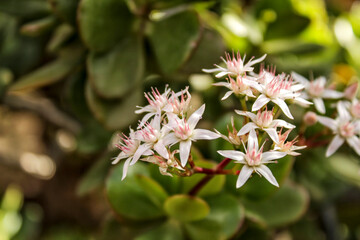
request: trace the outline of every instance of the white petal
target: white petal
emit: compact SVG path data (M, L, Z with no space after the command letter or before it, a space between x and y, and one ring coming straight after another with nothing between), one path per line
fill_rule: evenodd
M215 69L202 69L203 72L210 73L220 71L222 70L218 68L213 68Z
M340 100L337 105L337 109L340 119L345 121L349 121L351 118L350 114L347 110L345 106L345 104L343 104Z
M131 158L128 158L125 162L123 168L123 174L121 180L122 180L126 177L128 170L129 165L131 160Z
M234 91L230 91L226 92L226 93L223 98L220 99L223 100L224 100L228 98L233 92Z
M295 99L293 101L294 103L299 105L303 107L309 107L307 106L314 104L311 102L306 100L306 98L305 100L303 96L299 97L295 97Z
M276 127L284 127L288 129L291 129L296 127L296 126L289 123L285 121L280 119L275 119L277 120L273 120L271 124L271 126Z
M195 140L209 140L216 139L220 137L219 135L211 131L204 129L195 129L193 132L193 136L191 137Z
M328 157L332 155L344 142L345 140L338 135L336 135L331 142L327 149L326 153L326 157Z
M180 141L181 140L177 137L176 137L175 133L171 132L173 133L170 133L166 135L165 136L163 139L163 143L165 146L172 145Z
M159 140L154 146L154 148L156 151L158 153L163 157L166 159L170 158L169 157L168 151L167 150L162 140Z
M263 107L266 104L271 100L268 98L263 94L261 94L256 100L253 105L252 107L252 111L256 111Z
M200 119L201 119L205 109L205 104L204 104L198 109L189 117L188 122L190 129L194 129Z
M260 165L260 166L256 168L256 171L260 173L263 176L272 184L277 187L279 187L279 185L277 181L273 175L271 171L268 167L264 165Z
M248 135L247 148L250 153L255 147L255 149L257 152L259 148L258 144L258 140L257 136L256 131L252 129L250 132L249 137Z
M257 129L258 127L255 123L251 122L250 122L246 124L240 129L240 130L237 135L239 136L243 136L242 135L246 134L253 129Z
M319 112L323 114L325 114L326 110L325 111L325 106L323 100L320 98L314 98L313 100L315 107L317 110Z
M230 73L231 72L225 71L223 72L221 72L215 75L216 78L221 78L226 75Z
M287 105L284 100L283 100L279 98L275 99L271 101L273 102L279 106L282 111L288 118L293 119L294 119Z
M217 151L217 152L224 157L232 159L237 161L241 163L245 163L244 157L245 159L245 154L243 152L232 150L221 150Z
M145 152L149 150L150 150L151 146L152 145L147 144L143 144L141 145L140 145L134 154L133 158L130 164L131 165L135 164L138 160L143 154Z
M158 131L162 130L161 129L161 118L160 114L156 114L152 121L150 125L155 129Z
M214 86L223 86L229 88L230 88L230 84L227 82L219 82L211 84Z
M317 116L317 118L318 122L319 122L329 128L333 130L334 131L336 130L337 126L337 125L336 121L330 118L321 116Z
M346 139L348 144L352 147L357 154L360 155L360 139L358 137L354 136L350 138L348 138Z
M155 113L153 112L149 113L148 113L145 115L144 116L142 119L140 124L138 128L139 128L143 127L144 123L146 123L151 117L155 115Z
M187 163L189 156L192 143L191 140L186 140L188 141L181 141L180 144L180 156L181 164L184 168Z
M269 162L269 161L282 158L286 156L287 154L286 152L270 151L266 152L265 151L262 155L262 162L265 163Z
M244 65L247 66L253 66L253 65L258 63L261 62L266 58L267 54L264 54L263 56L257 59L250 61L246 64Z
M307 86L310 84L309 80L299 74L295 72L291 72L291 76L292 76L294 80L302 84L306 87Z
M129 156L123 152L119 152L121 153L119 154L118 155L112 162L112 164L117 164L120 160L125 158Z
M336 90L325 89L323 92L322 97L325 98L336 99L341 98L345 95L341 92L335 91Z
M154 115L156 111L153 109L155 108L150 105L146 105L148 106L142 107L136 106L140 108L140 109L135 110L135 112L136 114L140 114L146 112L152 112Z
M253 122L256 122L256 114L246 111L235 110L236 113L240 115L249 117Z
M247 165L244 165L241 170L236 183L236 188L239 188L244 185L244 183L248 180L251 175L253 171L253 169L248 167Z
M279 138L277 133L275 129L276 128L265 128L267 129L263 129L275 143L278 143L279 142Z

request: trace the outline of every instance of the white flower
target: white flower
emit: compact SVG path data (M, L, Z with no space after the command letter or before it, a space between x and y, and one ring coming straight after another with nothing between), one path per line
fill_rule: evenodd
M149 150L153 149L159 154L163 157L167 159L169 156L166 146L163 141L164 136L167 134L168 130L167 128L161 128L161 119L160 114L156 114L154 118L152 119L150 123L143 123L144 127L136 132L135 137L139 141L143 142L138 148L134 154L133 158L130 164L131 165L135 164L142 155Z
M155 155L141 159L143 161L149 162L155 164L159 166L159 170L162 175L171 176L172 178L172 175L168 172L168 168L170 167L172 168L176 168L180 170L184 170L177 162L175 159L174 154L178 152L178 150L176 150L171 153L169 158L167 159L162 158L161 156Z
M326 157L330 156L346 141L355 151L360 156L360 139L356 135L359 131L360 126L358 122L352 120L350 115L346 109L345 109L343 104L337 104L338 117L334 120L328 117L318 116L318 121L332 130L335 135L327 149L326 153Z
M291 141L289 141L285 142L288 137L289 133L293 130L291 129L289 129L283 134L282 135L280 130L279 133L279 142L275 144L274 150L275 150L287 153L288 155L295 156L301 155L302 154L298 153L294 151L300 150L306 148L306 146L299 146L293 145L297 142L296 138Z
M236 58L233 53L232 59L229 53L225 53L225 59L221 57L221 58L226 65L226 68L216 65L215 64L216 68L212 69L203 69L204 72L210 73L215 72L220 72L214 76L220 78L226 75L234 76L243 75L247 72L252 72L254 68L252 66L264 60L266 56L266 54L265 54L260 58L253 60L255 58L253 57L244 65L246 55L242 60L240 54L238 51Z
M116 145L121 151L120 153L115 159L112 163L113 164L117 164L121 159L125 159L126 157L126 160L123 167L123 171L122 180L126 177L129 165L135 153L140 145L140 141L136 139L135 138L135 133L131 128L130 131L129 137L125 136L121 137L122 142ZM149 155L153 154L153 153L149 148L148 150L143 152L142 155Z
M180 119L179 117L174 114L168 114L169 122L167 127L173 131L166 135L164 139L165 145L172 145L179 142L180 148L180 158L182 166L185 166L188 160L192 143L192 141L201 140L201 139L206 140L210 140L215 139L219 137L216 133L203 129L195 129L195 127L202 116L204 112L205 108L205 103L189 117L188 122L184 119Z
M322 76L315 79L316 80L310 81L304 77L294 72L292 72L292 77L298 82L304 85L305 86L305 90L306 92L302 94L303 98L308 99L312 99L316 108L319 113L325 114L325 106L323 100L323 98L328 99L337 99L343 97L344 95L343 93L333 90L325 88L326 82L326 78Z
M223 100L227 99L230 95L234 93L236 95L244 95L248 97L252 97L255 98L249 83L254 80L248 79L250 78L244 77L239 75L239 76L236 77L236 81L229 76L228 82L221 82L215 83L212 85L217 86L223 86L231 90L227 92L221 100Z
M265 164L274 162L275 159L279 159L285 156L286 154L285 152L269 151L263 153L263 146L259 149L257 136L255 130L251 130L248 139L246 153L244 154L243 152L232 150L226 150L218 151L219 154L227 158L233 159L237 163L245 164L244 165L241 170L237 180L236 187L239 188L247 181L253 172L263 176L272 184L279 187L277 182L271 171Z
M164 107L164 111L166 112L173 113L180 116L184 116L186 114L190 107L191 96L188 90L188 87L186 87L185 90L179 91L181 92L175 93L173 90L171 96L169 97L167 106ZM179 98L180 96L180 100Z
M246 134L252 130L255 129L259 128L267 133L270 137L275 143L278 143L279 141L278 135L276 129L277 127L294 128L295 128L295 126L283 120L277 119L273 120L273 111L260 111L256 114L250 112L235 110L236 113L240 115L245 116L250 118L252 122L250 122L246 124L242 127L238 133L239 136Z
M232 115L231 120L231 126L232 128L230 132L229 126L227 126L228 134L228 136L226 136L220 133L218 130L214 129L215 132L222 138L230 143L234 145L238 145L238 146L242 144L242 140L245 140L243 139L247 137L245 136L238 136L238 132L235 127L234 118Z

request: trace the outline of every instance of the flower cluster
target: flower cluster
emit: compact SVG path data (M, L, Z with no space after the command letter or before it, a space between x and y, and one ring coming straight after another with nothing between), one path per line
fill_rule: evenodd
M114 159L113 164L117 163L122 159L126 159L124 164L122 180L126 177L129 166L133 165L139 160L150 162L159 166L159 169L162 174L171 176L169 169L174 172L181 171L185 169L189 158L192 142L201 139L209 140L218 138L220 135L205 129L195 129L196 125L202 117L205 109L205 104L188 116L190 105L191 96L187 88L177 93L166 87L163 95L156 89L152 89L151 93L145 93L145 97L149 104L136 110L135 113L145 113L136 131L130 129L129 136L122 135L120 143L117 146L121 151L119 155ZM176 157L176 153L180 155L180 160ZM173 148L177 143L180 148Z
M296 140L286 141L291 131L296 126L282 119L278 119L280 109L287 118L294 119L290 111L289 104L296 103L302 106L308 106L312 104L304 96L305 85L299 81L294 81L290 75L283 74L276 74L274 70L266 69L262 67L259 73L254 72L254 65L263 61L266 55L258 59L251 58L249 62L245 64L245 57L241 59L240 54L235 55L231 58L229 54L226 54L226 58L221 60L225 61L226 66L222 67L217 65L215 69L204 69L205 72L220 72L214 76L220 78L227 75L226 82L220 82L213 84L216 86L224 86L229 90L221 100L225 100L231 95L236 95L242 104L242 110L234 110L238 115L242 116L245 124L237 131L232 123L232 131L228 131L228 136L222 135L222 138L230 142L238 150L219 150L218 153L227 158L233 159L236 163L240 163L244 165L240 171L236 186L238 188L244 184L254 172L265 178L273 185L279 186L275 178L270 170L266 165L284 157L287 155L300 155L295 151L305 148L305 146L296 146ZM262 138L268 136L274 144L269 144ZM252 106L248 112L248 105ZM288 130L283 133L284 128Z

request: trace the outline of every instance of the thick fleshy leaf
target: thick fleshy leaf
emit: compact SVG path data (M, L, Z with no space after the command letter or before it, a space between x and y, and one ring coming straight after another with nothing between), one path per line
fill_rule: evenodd
M20 31L23 34L29 36L35 37L47 32L49 30L55 25L56 21L55 17L51 16L49 17L44 18L31 22L27 23L21 26Z
M89 78L94 88L98 94L106 98L122 97L138 85L143 76L144 68L144 61L142 41L137 37L128 37L106 54L102 54L90 53L87 63L89 75Z
M14 15L22 17L30 17L43 16L49 13L50 9L46 1L40 0L7 0L5 1L0 1L0 11L3 12L13 15Z
M149 173L145 165L139 162L136 165L129 167L128 175L124 181L121 180L123 163L121 163L114 167L106 182L106 193L110 204L114 211L121 216L129 219L138 220L146 220L155 219L164 216L163 208L156 205L164 200L164 191L158 183L148 177ZM148 182L146 184L147 190L144 189L144 182ZM150 199L149 195L150 191L152 195ZM142 178L140 182L138 178Z
M184 63L196 46L200 36L200 25L198 17L196 13L192 11L186 11L180 13L153 23L152 29L149 37L158 63L164 73L169 74L176 70ZM171 42L167 40L171 38Z
M89 108L93 112L94 116L108 128L111 129L119 129L127 127L139 117L133 112L136 110L136 106L142 104L142 100L143 94L141 89L135 89L124 98L120 100L112 101L108 101L103 99L96 95L90 84L87 84L86 89L86 97Z
M182 182L183 177L178 177L180 176L173 175L173 177L166 176L161 174L157 165L153 164L149 164L148 167L151 177L159 183L166 191L168 193L172 195L173 194L180 193L180 189Z
M58 59L24 76L19 79L10 87L9 91L17 91L33 89L52 84L62 79L70 73L79 63L82 58L83 50L80 46L76 45L65 49L64 50Z
M168 216L172 217L179 220L179 221L186 222L194 221L204 219L208 215L210 210L209 205L205 201L200 198L194 196L184 195L174 195L166 200L165 205L164 203L164 208Z
M156 227L149 231L135 238L135 240L160 240L158 239L165 240L183 240L184 238L181 228L181 227L180 223L175 220L172 219L157 227Z
M360 166L359 162L357 158L350 155L346 155L338 153L337 153L332 156L331 157L326 159L326 162L328 162L331 171L338 177L342 180L348 182L357 186L360 186Z
M243 203L245 207L245 215L254 221L269 227L278 227L290 224L300 218L304 214L307 209L309 201L309 197L305 189L299 186L291 185L283 185L274 195L267 199L262 201L255 201L247 199L243 199Z
M245 212L243 207L236 198L231 195L223 193L224 194L209 197L205 198L206 202L210 205L210 213L206 219L212 220L220 223L221 228L220 230L223 236L227 239L231 238L239 229L243 221L245 216Z
M270 183L263 177L260 177L258 174L254 173L252 175L246 182L242 187L236 190L235 186L238 176L227 176L226 186L228 190L239 196L242 196L249 199L255 200L259 199L263 199L270 196L270 195L275 193L279 188L278 188ZM279 160L278 159L278 163L272 163L266 165L271 171L277 181L280 185L281 189L282 184L288 176L293 165L294 159L293 157L289 155ZM261 191L258 190L261 189Z
M136 177L138 183L142 188L145 193L146 193L148 197L154 204L160 208L162 208L164 202L168 196L168 195L164 189L160 184L148 177L141 175L137 176Z
M128 35L132 26L133 18L124 0L104 0L100 1L96 0L81 0L78 12L78 25L81 36L85 44L93 51L106 51L116 45L116 43L124 37Z
M203 220L189 223L185 224L185 229L190 240L206 240L210 239L215 240L219 240L223 239L222 237L221 228L221 224L218 222L213 220L205 219Z
M50 3L52 10L55 14L56 15L64 21L75 25L76 23L76 14L79 2L79 0L48 0Z

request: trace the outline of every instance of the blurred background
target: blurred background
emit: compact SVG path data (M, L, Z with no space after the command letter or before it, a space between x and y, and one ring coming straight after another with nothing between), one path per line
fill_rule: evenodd
M200 70L219 62L225 51L246 53L247 59L252 56L259 57L267 53L266 64L276 67L277 71L289 73L295 71L307 77L323 75L333 82L345 85L358 81L360 69L360 2L351 0L224 0L205 1L167 0L0 0L0 240L47 239L133 239L131 234L127 238L115 232L123 225L116 220L104 186L111 167L111 159L120 152L112 147L118 139L115 133L121 131L128 132L128 126L137 122L140 116L134 114L135 105L145 105L143 93L155 85L162 92L166 83L177 91L189 85L195 105L206 101L207 108L202 127L225 129L234 104L230 101L220 102L224 89L211 87L214 78ZM360 239L360 162L358 157L350 157L346 148L344 154L325 160L323 150L306 153L296 159L289 178L300 186L307 200L290 220L282 219L271 222L272 217L247 223L232 239ZM206 159L220 160L216 153L220 143L206 145L200 142L197 146ZM286 206L296 205L296 201L289 199ZM286 207L277 213L289 211Z

